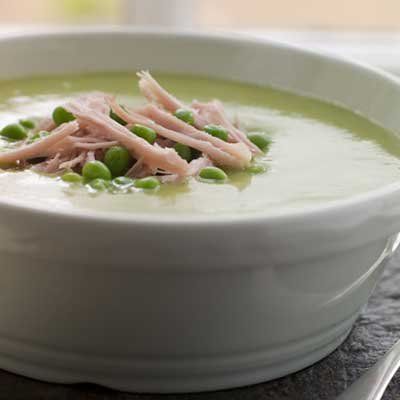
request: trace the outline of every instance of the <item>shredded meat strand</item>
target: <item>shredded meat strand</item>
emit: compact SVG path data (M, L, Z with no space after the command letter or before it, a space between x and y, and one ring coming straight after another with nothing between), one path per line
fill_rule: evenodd
M227 129L232 140L236 142L242 142L251 150L253 154L260 154L260 150L250 141L244 133L237 128L234 124L230 122L225 113L223 106L219 101L215 100L209 103L201 103L194 101L190 107L181 102L168 92L151 76L149 72L142 71L138 73L139 79L139 87L145 97L151 101L156 103L164 108L164 109L173 113L179 108L186 108L192 110L195 122L195 126L202 130L208 124L215 124L220 125Z
M139 78L139 88L141 92L149 101L157 104L162 107L169 112L173 113L180 108L189 109L190 107L179 100L163 88L151 75L148 71L142 71L137 74ZM207 123L203 118L203 117L198 114L196 110L192 109L196 127L204 127Z
M212 144L212 149L217 148L234 157L234 165L227 165L233 167L242 168L248 165L251 160L252 155L248 148L243 143L228 143L203 131L201 131L190 125L182 121L170 114L160 109L153 105L148 105L140 110L140 114L145 116L151 120L166 128L183 133L191 138L205 142L208 142ZM192 144L191 146L208 154L203 148L199 148ZM208 155L217 162L212 155ZM224 165L222 161L221 163L222 167Z
M77 119L79 123L81 122L85 125L91 125L98 129L111 140L117 141L126 147L132 154L136 158L143 157L146 164L152 167L165 169L170 172L185 176L188 176L188 163L180 157L173 149L157 147L150 144L145 140L133 134L125 127L113 120L107 115L91 109L83 102L77 100L67 104L67 108Z
M209 103L202 103L195 101L191 104L200 114L206 120L208 124L212 124L219 125L223 127L229 132L230 138L238 142L242 142L251 150L253 154L259 154L261 153L260 149L249 140L246 135L231 123L225 113L222 103L217 100L215 100Z
M14 148L0 152L0 163L14 163L22 167L31 167L36 170L48 173L54 173L67 170L74 170L79 172L86 162L97 160L102 160L110 147L119 145L126 148L136 162L125 174L129 177L136 178L154 176L162 182L174 183L183 181L190 176L196 176L202 168L214 165L229 168L242 169L251 164L252 156L260 153L258 149L239 128L239 121L231 122L228 117L221 102L215 100L208 103L193 101L190 106L182 102L167 91L146 70L138 73L140 90L150 102L139 108L127 108L119 105L114 97L106 93L94 92L83 95L63 105L77 119L56 127L52 118L46 117L39 121L34 133L44 129L51 133L33 142L31 136ZM131 132L130 128L137 123L155 130L157 136L155 142L151 143L139 136ZM204 126L211 123L223 126L229 133L228 142L213 136L203 130ZM177 154L174 148L176 143L183 144L200 153L189 163ZM194 127L172 115L179 108L185 108L192 111L195 121ZM122 124L114 120L111 111L127 124Z
M59 168L62 169L72 169L81 164L86 158L86 153L82 152L77 156L75 157L70 160L64 162L59 165Z
M240 144L230 144L203 132L197 130L189 125L170 115L165 113L166 118L162 121L163 125L156 123L146 116L136 113L131 110L127 111L117 104L115 100L111 98L109 101L113 112L123 119L131 124L141 124L149 127L153 129L160 135L173 141L181 143L196 149L208 155L215 162L219 165L237 168L242 168L250 163L251 157L251 153L243 146L244 153L243 158L234 157L232 154L225 150L229 150L235 146L240 146ZM181 130L178 131L166 128L165 125L170 126L173 124L168 124L169 119ZM218 147L212 144L212 142L218 142Z
M79 126L76 120L68 123L64 124L55 129L52 134L37 141L31 144L24 145L23 147L12 150L8 152L0 153L0 163L10 163L15 162L19 160L28 160L34 158L40 157L44 157L49 155L49 149L54 145L62 140L68 136L71 135L79 130Z

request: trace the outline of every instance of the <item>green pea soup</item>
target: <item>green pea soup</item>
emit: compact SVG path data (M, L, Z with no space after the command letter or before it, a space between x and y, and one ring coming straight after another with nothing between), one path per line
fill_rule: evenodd
M331 104L273 89L199 77L155 74L161 84L180 99L189 102L193 99L205 101L217 98L223 101L228 113L248 133L265 132L271 141L268 152L256 161L257 166L248 171L228 172L228 180L223 184L211 184L193 178L182 184L165 184L152 193L144 191L134 191L130 193L91 193L77 185L71 185L63 180L29 171L0 170L0 197L19 204L52 210L74 210L107 213L191 215L252 213L303 208L349 197L376 189L395 182L400 178L400 142L394 133L387 131L355 113ZM24 79L0 82L0 125L4 126L24 118L49 116L55 108L72 98L86 92L99 90L116 94L120 103L135 106L145 102L138 92L136 74L119 72ZM0 146L4 146L6 142L1 139Z

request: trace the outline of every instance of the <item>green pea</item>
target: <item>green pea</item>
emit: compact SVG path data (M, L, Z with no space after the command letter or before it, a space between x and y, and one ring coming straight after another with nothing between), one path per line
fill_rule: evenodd
M179 156L189 162L192 160L192 151L190 147L180 143L176 143L174 147L175 151L177 152Z
M106 165L100 161L90 161L86 163L82 169L82 174L84 178L88 181L91 181L97 179L97 178L105 180L111 180L112 176L110 171Z
M258 147L261 151L266 152L271 143L271 139L265 134L260 132L255 132L253 133L249 133L248 136L249 140Z
M35 122L29 119L23 119L19 121L20 125L27 129L34 129L35 127Z
M82 176L77 173L73 172L68 172L64 174L63 174L61 178L64 182L71 183L81 183L83 179L82 180Z
M190 125L194 125L194 119L193 112L189 110L181 108L177 110L176 110L174 114L177 118L185 122Z
M90 181L88 185L93 189L97 191L104 191L108 189L110 185L110 181L99 178L93 179L95 180Z
M152 144L156 141L157 136L156 132L152 129L146 126L138 124L136 124L131 127L131 132L144 139L151 144Z
M202 169L201 168L199 175L199 177L207 181L219 182L223 182L227 180L227 176L225 172L221 169L216 167L206 167Z
M75 118L72 113L68 112L64 107L58 106L60 107L55 108L52 115L53 120L57 126L61 125L61 124L69 122L75 120Z
M260 174L265 172L266 171L266 167L262 165L256 164L254 164L247 168L246 171L251 174Z
M111 110L110 111L110 115L109 113L110 118L111 118L115 121L124 126L128 125L126 124L128 123L121 118L115 113Z
M27 133L25 129L22 125L14 123L15 124L10 124L4 127L1 131L1 136L7 137L8 139L17 140L21 140L26 139L27 135Z
M113 185L119 188L126 188L130 186L134 185L134 183L133 179L130 178L125 176L119 176L112 180Z
M46 131L40 131L31 136L29 140L30 143L34 142L50 135L50 133Z
M136 188L152 190L157 188L160 186L160 182L154 177L148 177L144 178L135 180L134 185Z
M127 171L132 161L132 158L129 152L125 147L117 146L113 146L106 151L104 158L104 162L111 172L113 176L117 176L124 175Z
M224 141L228 141L228 137L229 135L227 130L221 126L217 125L210 124L205 126L204 126L203 130L209 134L220 139Z

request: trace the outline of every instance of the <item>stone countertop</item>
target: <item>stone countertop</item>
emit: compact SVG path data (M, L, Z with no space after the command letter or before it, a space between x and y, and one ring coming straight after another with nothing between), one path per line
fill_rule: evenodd
M0 400L120 400L280 400L332 400L380 358L400 336L400 251L398 251L387 266L382 279L347 340L338 349L325 359L311 367L287 377L270 382L238 389L200 394L174 395L147 395L120 393L93 385L60 385L41 382L22 377L6 372L0 371ZM384 396L383 400L400 400L400 371L392 381Z

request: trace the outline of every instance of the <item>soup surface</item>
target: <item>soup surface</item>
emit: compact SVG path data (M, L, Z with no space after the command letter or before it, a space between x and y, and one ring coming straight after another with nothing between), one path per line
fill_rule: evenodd
M164 86L182 100L189 101L195 98L204 102L218 97L223 102L230 115L238 120L244 131L264 131L273 139L268 153L258 161L266 166L266 173L252 175L247 172L230 172L228 182L224 184L209 184L193 179L181 184L165 184L155 193L101 193L91 194L86 190L73 187L59 180L27 170L23 171L3 170L0 174L0 197L16 203L52 210L85 211L104 213L155 214L187 214L191 215L253 213L299 208L345 198L387 185L400 179L400 142L395 135L351 112L335 106L311 99L272 89L198 77L155 75ZM50 115L53 109L67 100L88 91L99 90L116 94L122 103L135 106L144 102L137 89L135 73L108 73L73 76L48 77L0 82L0 121L2 126L13 122L18 118Z

